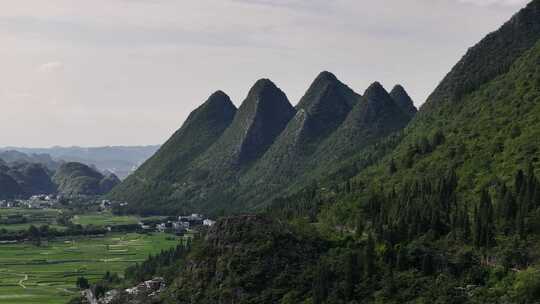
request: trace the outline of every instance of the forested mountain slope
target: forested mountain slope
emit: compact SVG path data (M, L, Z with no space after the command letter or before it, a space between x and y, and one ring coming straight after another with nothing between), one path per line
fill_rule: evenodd
M317 170L323 171L333 166L333 162L344 159L368 147L380 139L405 127L414 114L415 109L408 95L402 87L395 101L379 83L372 84L363 97L356 93L329 72L322 72L313 82L304 96L294 109L284 93L268 79L262 79L256 82L237 111L232 111L230 100L219 95L221 101L212 117L218 118L219 124L204 114L205 106L195 111L181 129L163 146L161 150L130 177L111 192L110 197L115 200L127 201L129 205L128 212L149 213L160 213L196 211L215 214L253 211L266 205L273 198L288 191L292 184L298 187L309 183ZM209 101L217 100L215 95Z
M336 162L332 172L296 193L273 200L263 216L222 218L204 237L197 239L171 276L172 286L155 301L162 303L310 303L316 304L377 303L531 304L540 302L540 179L538 174L540 162L540 0L534 0L499 30L491 34L470 50L442 82L410 124L401 132L375 141L374 145L351 155L354 164ZM393 110L378 112L380 108L393 109L399 106L379 84L373 84L353 107L342 124L324 141L342 142L359 134L370 135L402 121L387 117L402 117ZM142 272L148 275L161 275L160 264L148 263Z
M460 178L459 188L464 196L502 178L508 181L516 171L531 162L537 164L539 156L538 149L540 148L538 119L540 112L540 104L539 67L538 54L540 34L540 1L533 1L499 30L491 34L470 50L441 83L430 97L406 131L406 135L403 141L382 166L369 170L369 174L363 174L367 178L374 178L390 184L398 184L409 176L437 176L453 168ZM387 169L391 162L397 168L389 177ZM475 87L469 86L464 90L463 83L476 83ZM504 47L496 43L505 42ZM487 59L491 64L484 64ZM517 52L522 56L516 57Z
M191 113L180 129L174 133L170 139L160 148L156 154L147 161L121 184L112 191L111 196L118 200L129 201L134 208L140 208L143 201L149 204L152 209L154 205L167 204L174 190L174 183L187 173L186 171L192 161L206 151L223 133L231 123L236 112L236 108L225 93L218 91L210 96L206 102Z

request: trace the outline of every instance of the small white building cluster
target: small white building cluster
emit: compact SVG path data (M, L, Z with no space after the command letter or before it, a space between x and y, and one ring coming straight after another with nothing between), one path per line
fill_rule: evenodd
M27 199L5 200L0 201L0 208L20 208L39 209L43 209L51 207L58 202L58 197L54 195L49 195L42 194L38 195L34 195Z
M211 226L215 224L215 221L207 218L200 214L192 214L188 215L178 216L177 220L158 223L153 226L150 224L142 222L139 222L139 226L144 230L154 230L160 232L168 232L180 234L186 232L192 231L198 227L205 226Z

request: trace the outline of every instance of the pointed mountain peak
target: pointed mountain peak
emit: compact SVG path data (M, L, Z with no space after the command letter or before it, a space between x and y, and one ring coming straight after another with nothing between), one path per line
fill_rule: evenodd
M214 149L225 151L229 150L228 159L234 163L241 165L249 163L263 154L285 127L296 112L284 92L268 79L260 79L253 86L239 108L232 124L227 130Z
M253 86L251 88L248 94L248 97L254 95L261 94L265 92L278 90L281 91L271 80L266 78L262 78L262 79L257 80Z
M321 82L339 82L339 81L336 76L332 73L327 71L322 71L316 78L314 82L314 83Z
M382 85L378 82L375 82L366 89L361 101L351 112L366 113L372 113L366 117L370 119L362 118L366 121L370 121L377 118L376 117L380 115L387 115L384 113L391 113L398 112L402 116L406 116L410 119L411 116L405 113L398 105ZM355 114L352 113L354 118Z
M244 116L254 118L259 115L265 115L271 113L281 116L279 111L283 111L283 116L289 119L293 116L295 111L284 92L279 88L269 79L260 79L251 88L246 98L240 106L239 111L240 117Z
M357 102L360 96L347 86L340 81L335 75L326 71L322 71L315 79L312 83L309 88L296 107L299 110L304 110L310 115L310 119L313 138L323 137L336 128L343 122L352 108Z
M393 88L391 92L391 93L394 92L404 93L407 94L406 90L404 88L401 84L396 84Z
M339 104L344 101L349 107L352 107L360 96L342 82L333 74L327 71L322 71L315 79L310 86L305 94L301 99L297 106L297 109L304 109L309 112L321 102Z
M239 109L243 112L250 112L258 109L256 108L268 106L274 108L281 108L287 113L291 112L292 106L284 92L279 88L269 79L264 78L258 80L251 88L246 98L243 102ZM267 104L269 105L262 105Z
M367 88L363 96L369 100L378 100L382 98L386 99L390 98L389 94L383 86L378 82L374 82Z
M193 126L197 126L200 124L209 125L215 124L219 125L224 124L230 124L237 110L235 106L227 95L222 91L216 91L201 105L196 109L190 113L183 126L176 132L185 132L185 129Z
M402 85L398 84L391 90L390 95L393 99L405 112L406 113L412 116L413 115L417 112L417 110L412 99L411 99L409 95L403 87Z
M224 92L220 90L219 90L215 92L208 98L208 101L213 100L223 100L228 99L230 100L229 96Z
M210 96L205 102L202 107L216 107L225 109L230 110L234 109L235 110L236 108L227 94L220 90L219 90L210 95Z

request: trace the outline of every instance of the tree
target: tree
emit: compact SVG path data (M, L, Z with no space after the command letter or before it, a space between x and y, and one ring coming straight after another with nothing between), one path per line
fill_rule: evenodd
M480 203L478 207L479 208L475 207L475 219L474 223L475 245L477 248L483 247L487 248L492 246L494 242L494 233L495 235L494 222L493 207L489 193L485 188L481 193Z
M28 230L28 234L29 238L36 246L40 246L41 244L41 234L39 229L33 225L31 225Z
M361 239L364 232L365 226L365 224L363 216L362 217L361 215L357 217L355 234L358 239Z
M425 275L432 275L435 271L435 267L432 255L430 254L432 253L427 253L423 256L422 263L422 270Z
M376 257L375 248L375 243L371 233L368 236L367 242L364 249L364 257L363 255L364 263L364 277L367 279L371 278L374 274L375 270L375 261Z
M402 271L407 270L409 266L408 263L407 252L403 245L399 246L397 253L396 264L396 266L397 270Z
M445 137L442 131L441 130L437 130L433 136L432 143L433 146L436 147L444 143L445 141Z
M358 267L357 256L354 252L350 252L346 254L345 277L345 284L344 291L346 300L352 300L354 295L354 289L358 281Z
M76 283L77 288L82 289L88 289L90 286L88 280L84 277L78 277Z
M313 292L313 304L320 304L324 303L328 295L328 271L326 266L322 261L318 267L316 277L314 281Z
M392 175L397 172L397 168L395 163L394 160L395 159L391 159L390 163L389 164L389 173Z

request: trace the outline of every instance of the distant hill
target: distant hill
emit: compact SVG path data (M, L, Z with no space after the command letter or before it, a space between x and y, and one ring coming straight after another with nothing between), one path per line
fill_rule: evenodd
M20 163L35 163L42 164L50 170L56 170L60 165L62 161L55 161L49 154L43 153L34 153L28 154L15 150L0 150L0 159L9 164Z
M7 172L19 185L26 195L49 194L56 193L56 186L51 178L52 171L51 171L41 164L33 163L20 163L11 166L11 167Z
M90 166L94 166L103 172L112 172L119 177L123 179L157 151L160 146L118 146L96 147L85 148L83 147L63 147L41 148L8 147L0 149L0 157L9 162L12 160L19 159L28 162L37 162L46 165L49 169L56 170L62 162L79 162ZM25 156L15 153L22 152Z
M0 199L8 199L16 197L23 196L24 195L24 191L14 178L10 176L7 172L8 168L0 166Z
M18 162L11 164L1 161L0 162L0 199L22 198L38 194L51 194L56 193L56 186L52 181L51 176L52 172L42 164L32 163Z
M53 177L54 182L58 185L58 192L61 194L70 196L77 195L87 195L91 196L104 194L110 191L115 185L119 183L119 179L113 174L106 176L94 169L81 163L71 162L62 165L56 172Z

